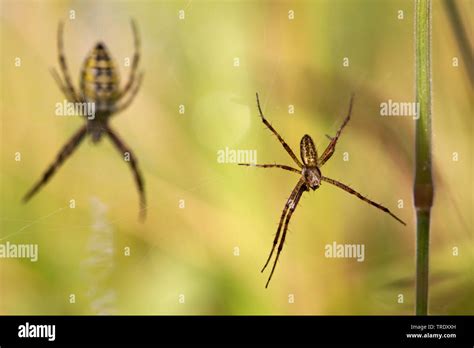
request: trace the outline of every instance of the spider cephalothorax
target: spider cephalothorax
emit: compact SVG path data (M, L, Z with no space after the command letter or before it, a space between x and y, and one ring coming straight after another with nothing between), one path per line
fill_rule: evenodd
M284 207L270 254L261 272L263 272L271 259L277 245L278 244L277 254L270 274L266 286L267 288L271 279L284 244L289 222L293 213L297 206L302 195L305 191L314 190L320 187L322 180L336 186L354 195L388 214L404 225L407 225L401 219L396 216L387 208L375 202L370 200L348 186L340 182L322 175L320 168L330 159L334 152L336 144L343 129L349 121L352 109L353 98L351 98L348 114L341 126L334 137L328 137L331 141L322 155L318 157L317 149L312 139L309 135L304 135L300 143L300 148L301 162L279 134L264 117L257 93L257 105L260 116L263 122L270 131L274 134L291 157L300 169L297 169L286 165L274 164L267 164L259 165L247 163L239 163L239 165L260 167L265 168L278 168L297 173L301 176Z
M126 160L130 164L140 196L140 211L141 217L145 217L146 202L143 179L137 165L137 161L132 151L121 139L108 123L110 117L124 110L130 105L137 93L141 84L143 74L136 75L139 59L139 49L140 43L135 23L132 21L135 51L132 62L130 76L126 84L121 89L119 72L116 65L104 43L98 41L84 61L80 76L79 90L76 91L69 73L64 53L63 42L63 23L59 23L57 40L58 44L58 56L62 75L62 79L55 69L52 69L52 75L69 102L83 104L94 104L95 116L87 119L86 124L82 126L62 148L56 158L37 183L25 196L23 200L27 201L47 183L57 170L74 151L86 136L90 135L93 142L98 142L102 135L107 135Z

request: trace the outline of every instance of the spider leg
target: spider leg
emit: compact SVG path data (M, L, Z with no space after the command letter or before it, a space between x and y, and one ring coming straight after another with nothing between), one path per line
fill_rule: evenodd
M326 135L330 140L330 142L323 153L318 160L318 166L322 166L325 162L331 158L335 150L335 147L338 140L340 136L342 131L347 124L349 122L352 110L354 95L352 95L350 101L348 113L342 124L338 130L335 136L333 137Z
M347 192L356 196L360 199L385 212L404 225L406 225L407 224L395 215L387 208L365 197L359 193L348 186L336 180L326 177L322 176L322 180L327 182L344 190Z
M134 99L139 90L140 87L143 79L143 72L138 75L138 79L135 82L134 86L129 95L128 99L112 108L111 113L117 113L122 111L126 109L131 103Z
M144 182L140 171L138 167L138 162L132 151L110 127L111 126L107 126L105 131L109 136L113 143L122 154L122 155L129 154L129 163L131 167L139 194L140 198L140 217L143 221L146 217L146 200L144 186Z
M279 238L284 219L287 214L289 208L293 205L295 201L295 197L298 193L304 181L300 180L295 187L291 193L289 199L288 199L282 212L278 228L275 236L274 239L271 251L261 271L262 272L265 270L272 256L276 246L278 243Z
M87 133L87 129L86 124L80 128L62 148L58 154L55 160L48 168L44 173L43 176L23 198L23 202L25 203L34 195L39 191L41 187L45 185L51 178L56 171L63 163L74 151L81 142Z
M280 168L289 171L295 172L299 174L301 174L301 171L292 167L284 165L276 164L261 164L243 163L238 163L238 165L243 166L247 166L265 168Z
M70 94L70 90L66 87L61 79L61 78L56 70L57 69L51 68L50 71L53 78L58 85L58 86L63 93L67 100L71 102L76 102L75 98L76 97Z
M279 134L266 119L263 114L260 104L258 93L256 93L257 106L259 111L260 116L262 120L265 125L278 139L284 148L292 158L299 167L302 168L302 164L286 142L283 139Z
M58 46L58 57L60 65L61 70L63 74L65 82L65 87L69 92L68 94L72 96L74 101L79 100L79 97L75 89L70 76L66 61L66 58L64 53L63 36L64 23L60 21L58 28L57 36Z
M136 73L138 65L140 58L140 41L136 24L134 20L132 18L131 23L134 39L134 54L129 78L126 84L121 92L120 91L119 99L126 95L135 82Z
M294 212L299 201L302 195L307 189L303 182L301 180L301 184L297 192L294 197L292 204L289 207L288 212L286 217L282 236L280 242L278 246L277 253L272 269L266 284L265 288L267 288L275 270L277 263L285 241L286 235L288 229L288 225L293 213ZM273 248L272 251L273 253Z

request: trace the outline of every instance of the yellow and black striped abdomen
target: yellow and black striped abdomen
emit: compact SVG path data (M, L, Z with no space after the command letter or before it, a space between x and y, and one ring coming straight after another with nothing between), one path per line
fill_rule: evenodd
M312 139L309 135L304 135L302 139L301 140L300 146L301 158L304 164L308 166L313 167L317 166L317 162L318 156L316 148L314 143Z
M106 111L112 105L119 95L120 79L117 68L104 43L98 43L86 59L81 74L81 89L86 101L95 102L97 111Z

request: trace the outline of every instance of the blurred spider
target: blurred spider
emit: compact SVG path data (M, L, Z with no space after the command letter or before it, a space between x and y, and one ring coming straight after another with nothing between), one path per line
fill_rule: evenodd
M110 117L126 109L131 103L138 91L142 81L143 73L136 74L140 56L139 51L140 43L135 22L131 22L134 39L134 54L129 78L124 87L120 89L120 80L119 71L105 44L101 42L97 43L84 61L81 73L79 94L75 89L69 73L63 47L63 22L59 23L57 36L58 54L59 63L64 79L63 81L55 69L50 69L53 77L69 102L78 103L95 103L95 118L87 119L87 123L78 130L62 148L54 161L44 173L42 177L22 199L25 203L33 196L50 180L57 170L74 151L86 136L90 135L93 143L98 143L103 134L107 135L118 150L130 164L140 197L140 217L144 220L146 213L146 202L143 179L137 164L137 160L132 151L112 128L108 123Z
M301 177L290 195L283 210L271 251L265 264L260 272L263 272L271 259L275 249L278 243L277 254L272 269L265 287L267 288L271 279L283 247L290 219L299 202L302 195L305 191L314 190L320 187L322 180L340 188L383 211L391 216L404 225L407 224L396 216L387 208L375 202L370 200L348 186L336 180L323 176L320 169L331 157L334 153L336 144L343 129L349 121L351 114L353 102L353 96L351 97L348 114L334 137L327 136L331 141L321 156L319 158L316 148L312 139L309 135L304 135L300 143L300 150L301 162L279 134L265 118L262 111L257 93L256 95L258 111L262 120L265 125L278 139L288 153L300 169L278 164L263 164L259 165L247 163L239 163L239 165L266 168L279 168L299 174ZM284 222L283 232L280 241L279 240L283 224Z

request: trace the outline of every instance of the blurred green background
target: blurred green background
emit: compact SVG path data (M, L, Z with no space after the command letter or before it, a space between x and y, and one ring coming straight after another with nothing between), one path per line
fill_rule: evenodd
M407 1L20 1L1 0L1 160L0 243L38 243L39 261L0 259L0 314L413 314L415 265L414 258L415 225L412 197L415 123L411 117L380 117L381 101L414 101L413 1ZM458 45L441 1L433 2L433 152L436 187L431 236L430 312L434 314L474 314L472 143L473 94ZM55 157L59 149L84 121L79 117L55 117L55 103L64 99L48 70L57 66L56 31L59 20L65 20L65 49L74 83L78 87L80 66L95 42L104 41L120 67L123 84L129 72L123 61L134 53L130 17L137 21L142 43L141 68L146 73L142 87L131 107L111 120L112 125L136 153L144 175L149 207L145 224L138 221L138 198L131 172L107 138L95 146L88 138L45 188L25 206L19 201ZM265 114L291 147L297 152L302 135L311 134L321 152L328 142L324 134L334 134L345 116L351 92L356 94L352 117L331 160L323 167L323 174L342 181L388 207L408 223L406 227L347 193L326 184L316 191L305 194L293 217L284 250L269 289L264 288L268 273L259 273L270 249L281 211L299 176L279 170L239 167L230 163L217 163L217 152L224 148L258 150L258 163L293 163L259 119L254 98L259 91ZM324 246L333 242L365 244L365 261L324 258ZM472 3L457 0L464 23L472 28ZM460 67L452 66L452 57L460 57ZM288 105L295 105L295 114L288 114ZM76 209L69 209L69 200L76 200ZM350 65L343 67L343 58L348 56ZM69 20L70 11L75 10L75 20ZM16 152L21 152L21 161L15 161ZM349 161L342 160L344 152L349 153ZM21 66L15 66L15 58L21 58Z

